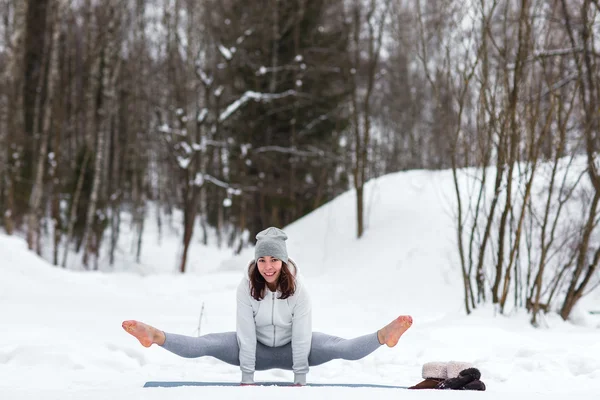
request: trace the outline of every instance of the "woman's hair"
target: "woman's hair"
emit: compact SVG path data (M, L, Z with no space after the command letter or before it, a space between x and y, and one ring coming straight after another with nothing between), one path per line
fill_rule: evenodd
M296 285L295 278L286 263L282 261L282 265L277 288L281 293L279 299L287 299L295 293ZM258 301L263 299L265 295L266 285L266 281L260 273L255 261L250 265L249 272L249 276L251 287L251 296Z

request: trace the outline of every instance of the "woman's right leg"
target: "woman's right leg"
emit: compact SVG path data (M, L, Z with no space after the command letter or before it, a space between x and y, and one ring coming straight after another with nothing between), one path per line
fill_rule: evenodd
M194 358L206 356L211 356L230 364L239 366L239 350L237 340L237 336L235 332L216 333L195 337L166 333L149 325L136 321L125 321L122 325L124 329L138 339L143 346L149 347L153 344L157 344L167 350L182 357L190 358Z

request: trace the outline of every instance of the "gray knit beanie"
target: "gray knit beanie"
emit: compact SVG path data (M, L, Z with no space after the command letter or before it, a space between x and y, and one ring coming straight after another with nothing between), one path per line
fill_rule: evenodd
M260 257L270 256L279 259L285 263L288 263L288 257L286 245L287 235L281 230L275 227L270 227L256 234L257 241L255 248L255 261L257 262Z

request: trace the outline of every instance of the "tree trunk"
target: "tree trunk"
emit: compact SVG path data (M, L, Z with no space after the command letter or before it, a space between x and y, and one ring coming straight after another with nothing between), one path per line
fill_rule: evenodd
M140 205L141 211L137 211L139 212L138 231L136 255L136 261L139 265L141 259L142 245L143 241L143 237L145 217L145 204ZM144 195L143 197L144 204L146 200Z
M562 306L560 312L561 317L565 320L567 320L571 312L579 299L583 296L583 292L588 282L598 266L600 249L596 253L591 263L587 266L587 255L590 245L592 233L595 227L595 222L598 212L598 207L600 200L600 193L596 192L592 200L588 216L578 250L578 255L575 268ZM578 282L586 268L588 272L582 282Z
M562 126L560 130L560 137L558 147L555 153L546 201L544 210L544 214L541 226L540 241L540 256L538 266L538 270L531 288L529 299L525 304L531 304L531 311L532 317L531 324L537 327L537 318L540 308L540 303L544 272L546 265L546 260L549 255L549 251L550 247L554 241L554 229L551 229L549 238L546 237L549 222L549 218L554 190L558 166L563 149L564 149L566 137L566 126ZM561 207L554 213L557 218L560 214Z
M594 193L577 251L577 259L571 281L560 312L562 319L567 319L577 302L583 295L587 285L598 267L600 260L600 245L595 252L592 261L588 264L588 253L590 249L592 236L597 223L598 211L598 206L600 202L600 176L597 163L599 139L598 108L598 98L600 94L600 88L597 81L598 69L595 63L595 46L592 28L593 24L588 15L591 5L590 0L584 0L581 10L580 25L580 45L583 50L583 58L575 57L578 75L578 87L584 114L584 136L587 160L587 173ZM562 0L561 4L565 19L565 23L572 46L577 47L571 20L565 0ZM579 281L585 270L583 281Z
M354 3L354 29L352 38L354 46L354 53L352 103L354 118L355 155L354 178L357 200L357 237L361 238L365 230L364 215L364 186L366 182L369 163L369 156L368 152L371 144L371 97L374 89L381 51L384 28L391 1L386 0L381 10L375 0L369 2L365 18L368 28L368 34L366 40L367 51L366 70L366 82L365 93L359 102L357 93L358 87L358 72L361 68L361 56L362 42L360 36L362 21L361 7L365 7L357 0ZM360 122L361 106L362 105L363 128L361 136ZM377 19L378 12L381 13Z
M88 148L85 152L78 177L69 215L68 221L67 234L65 244L65 248L61 265L66 268L69 249L72 238L77 217L77 211L82 192L85 174L89 160L91 159L91 152Z
M7 103L5 119L8 129L6 135L6 158L8 163L5 174L5 189L6 205L3 214L5 230L10 236L15 228L15 182L17 170L13 165L13 153L15 149L11 146L20 138L25 138L24 72L26 27L29 0L15 1L13 25L14 30L10 39L11 44L8 48L6 66L3 86L7 88Z
M48 45L50 54L49 58L50 62L48 72L48 87L42 113L43 117L42 128L38 161L36 169L35 180L29 202L28 230L27 239L29 249L32 250L38 241L39 229L39 210L42 198L43 190L43 180L45 172L45 166L47 162L47 153L53 114L55 93L59 75L59 49L60 27L64 6L63 0L56 0L51 3L52 26L51 41ZM37 248L38 255L42 249Z
M62 89L64 80L64 73L62 80L59 76L58 90L56 96L62 99L57 103L57 107L53 113L53 130L54 134L52 143L53 155L52 166L50 170L51 192L51 218L53 230L53 250L52 259L55 266L59 266L59 258L60 246L63 233L63 221L60 204L61 202L62 188L61 184L62 180L62 176L63 148L64 144L63 139L63 130L65 130L67 124L66 117L70 113L66 110L69 93L68 89ZM67 9L65 5L61 3L61 20L67 21ZM69 154L66 150L67 158Z
M83 265L88 267L88 260L91 253L97 254L101 237L92 237L96 235L94 228L102 176L102 170L104 163L106 148L106 138L109 131L115 99L114 86L119 67L118 62L118 51L116 41L117 18L118 18L115 1L116 0L112 0L108 7L108 16L107 41L103 51L101 75L102 80L101 93L101 104L98 112L100 120L100 124L97 135L96 151L94 165L94 175L86 218L84 238L84 246Z
M192 200L194 188L188 184L185 193L185 200L186 198L184 213L184 225L183 246L183 250L181 258L180 268L179 269L182 274L186 272L187 259L190 243L193 236L195 219L196 219L196 204ZM189 182L190 178L186 181Z
M354 156L353 175L354 185L356 192L357 224L357 238L361 238L364 230L364 219L363 212L364 208L363 199L363 189L364 183L360 180L362 168L360 163L362 159L361 155L362 153L361 148L362 142L361 137L360 110L358 96L358 79L356 75L360 64L360 48L361 44L360 40L361 20L361 5L355 0L353 7L353 34L352 36L354 48L354 59L350 79L352 83L352 116L354 132Z
M105 126L107 121L103 121L100 125L97 135L95 159L93 171L94 175L89 203L86 216L84 239L84 248L83 265L88 267L88 258L92 250L93 238L93 225L95 220L100 183L103 163L105 155L104 153L105 147L105 138L107 131ZM104 109L99 118L106 119L110 117L106 114ZM104 79L102 90L105 93L106 89L104 85L109 83ZM103 77L107 76L109 72L106 67L103 73ZM106 100L106 94L103 95L103 101ZM101 107L108 107L104 103Z
M514 72L512 74L512 86L509 92L509 97L507 107L507 116L503 125L503 132L507 134L508 156L508 170L506 180L506 197L504 209L501 214L498 238L498 244L496 270L494 282L492 289L492 297L493 303L501 303L502 296L499 292L503 276L506 238L507 221L508 215L513 206L512 201L512 197L513 175L517 160L517 153L519 144L521 139L520 134L520 129L517 123L517 108L523 71L528 49L529 27L527 19L528 1L522 0L518 30L518 46L516 55ZM504 167L499 164L498 168Z

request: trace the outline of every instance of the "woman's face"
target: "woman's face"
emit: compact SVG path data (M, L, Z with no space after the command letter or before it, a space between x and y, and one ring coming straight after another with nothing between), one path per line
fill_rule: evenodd
M276 258L268 256L260 257L257 261L258 269L260 273L267 283L270 288L273 288L277 283L280 276L282 265L282 261Z

